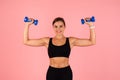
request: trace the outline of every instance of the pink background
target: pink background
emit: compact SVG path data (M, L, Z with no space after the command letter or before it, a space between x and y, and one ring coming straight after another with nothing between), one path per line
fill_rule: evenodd
M38 38L48 36L52 37L54 36L54 32L51 24L54 18L60 16L64 18L66 22L67 26L66 30L65 31L65 36L72 36L82 38L89 38L89 29L87 25L82 25L80 21L80 19L86 17L90 17L94 15L96 19L95 26L96 26L95 30L96 34L96 45L87 47L74 47L71 52L70 59L71 69L72 67L73 73L73 80L120 80L120 35L120 0L57 0L4 0L0 0L0 80L45 80L46 74L47 68L48 70L49 60L46 47L35 47L27 46L23 44L23 40L24 24L23 19L25 16L32 17L39 20L39 24L36 26L32 25L30 29L30 38Z

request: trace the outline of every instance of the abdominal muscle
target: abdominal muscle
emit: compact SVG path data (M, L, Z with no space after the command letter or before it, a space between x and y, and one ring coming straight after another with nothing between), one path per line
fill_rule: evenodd
M69 65L69 58L63 57L53 57L55 58L50 58L50 66L54 67L59 68L65 67Z

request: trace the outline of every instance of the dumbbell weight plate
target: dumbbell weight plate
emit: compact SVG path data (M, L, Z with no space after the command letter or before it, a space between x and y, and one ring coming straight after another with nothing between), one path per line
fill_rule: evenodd
M84 19L81 19L81 23L84 24L85 23Z

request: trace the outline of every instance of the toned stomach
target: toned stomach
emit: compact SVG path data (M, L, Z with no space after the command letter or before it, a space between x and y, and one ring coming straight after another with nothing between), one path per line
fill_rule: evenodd
M63 57L53 57L55 58L50 58L50 66L54 67L59 68L65 67L69 65L69 58Z

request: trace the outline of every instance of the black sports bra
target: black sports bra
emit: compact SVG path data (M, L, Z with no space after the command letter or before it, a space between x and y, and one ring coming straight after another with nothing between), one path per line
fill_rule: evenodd
M49 43L48 50L48 54L49 58L56 57L68 57L69 59L70 51L71 51L69 42L69 38L66 38L66 41L64 45L58 46L54 45L52 42L52 38L50 38Z

